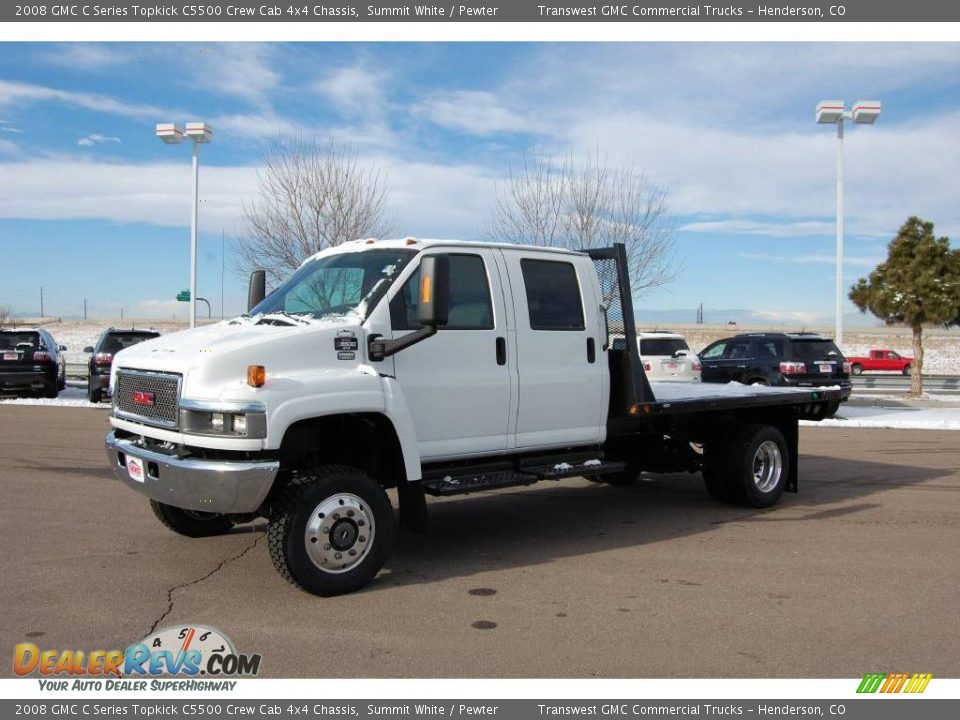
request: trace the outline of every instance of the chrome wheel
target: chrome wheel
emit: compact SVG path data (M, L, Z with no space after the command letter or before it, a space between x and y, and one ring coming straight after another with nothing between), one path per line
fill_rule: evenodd
M373 545L375 525L372 511L362 499L350 493L339 493L325 499L313 509L305 528L304 539L307 556L317 568L327 573L336 574L347 572L361 563L369 553Z
M781 452L776 442L768 440L760 444L756 451L753 462L753 480L756 487L761 493L768 493L776 488L780 480L783 470L783 464Z

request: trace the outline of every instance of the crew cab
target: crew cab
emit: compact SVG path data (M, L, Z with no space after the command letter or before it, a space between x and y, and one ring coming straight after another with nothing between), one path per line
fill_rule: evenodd
M867 356L848 357L847 360L850 364L852 374L859 375L866 371L876 371L899 372L905 375L910 375L913 362L913 358L904 356L890 349L871 349Z
M151 339L116 354L112 368L113 408L105 444L109 463L118 480L148 498L158 519L175 532L193 537L225 533L233 524L266 516L269 553L275 567L285 579L319 596L356 591L374 578L388 557L395 521L387 488L396 488L400 525L422 529L427 519L426 495L445 496L580 476L613 484L629 484L642 472L702 472L708 492L720 500L767 508L798 485L798 419L819 417L823 408L846 397L843 387L783 388L648 381L640 361L624 246L578 252L540 247L408 238L348 242L315 255L265 298L263 272L251 275L249 313L217 324ZM619 336L626 340L616 349L610 340Z

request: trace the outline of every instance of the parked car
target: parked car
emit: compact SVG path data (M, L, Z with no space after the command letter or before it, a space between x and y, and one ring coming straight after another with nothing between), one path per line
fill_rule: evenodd
M98 403L102 401L105 390L109 392L109 382L113 356L120 351L144 341L158 337L159 333L154 330L118 329L112 327L103 332L95 346L89 346L83 351L92 354L88 363L88 398L91 403Z
M639 356L648 379L658 381L676 381L699 382L701 378L701 365L699 359L690 348L683 335L666 331L641 331L637 333ZM612 337L612 350L624 350L626 341L622 334L617 334Z
M847 389L852 385L849 378L850 366L831 338L815 333L748 333L718 340L705 348L700 354L703 381L724 383L734 381L746 384L805 387L831 386L838 385Z
M859 375L866 371L878 371L899 372L906 376L910 374L914 358L903 356L892 350L886 349L871 349L866 357L851 357L847 359L850 364L852 374Z
M58 345L51 334L45 329L34 329L0 330L0 390L27 391L39 392L45 397L56 398L60 390L65 389L66 379L66 366L62 353L67 347Z

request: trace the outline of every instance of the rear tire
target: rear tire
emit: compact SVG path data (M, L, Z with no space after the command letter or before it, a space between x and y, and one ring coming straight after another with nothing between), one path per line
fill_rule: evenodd
M905 376L910 376L912 371L912 365L908 365L903 368L902 373Z
M59 393L58 382L55 380L45 385L43 393L43 397L51 399L57 398Z
M102 388L97 388L89 387L88 390L88 399L90 403L99 404L102 400Z
M155 515L164 526L178 534L193 538L209 537L224 534L232 528L233 522L226 516L219 514L188 510L168 505L154 500L150 500L151 507Z
M862 365L858 364L859 363L854 363L851 367L851 373L854 375L861 375L863 371Z
M726 446L707 447L703 471L704 480L708 491L712 497L723 502L732 502L758 508L770 507L776 503L786 486L790 465L789 451L782 433L771 425L750 424L739 428Z
M371 581L383 566L392 543L394 528L393 509L383 488L365 473L349 466L329 465L299 473L283 491L274 507L268 531L268 543L271 560L279 574L291 583L313 594L326 597L348 593L360 589Z

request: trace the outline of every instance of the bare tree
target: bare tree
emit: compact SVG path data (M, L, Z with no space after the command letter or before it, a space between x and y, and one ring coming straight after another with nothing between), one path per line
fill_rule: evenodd
M4 326L12 314L12 308L8 306L0 306L0 329Z
M330 141L321 144L298 137L278 138L273 150L264 158L264 166L258 175L259 183L258 198L244 205L240 231L234 242L234 270L244 275L255 269L266 269L269 284L275 284L297 269L306 258L323 249L362 237L378 237L390 232L391 226L386 213L386 183L379 169L361 167L353 148Z
M673 256L674 233L667 213L667 190L647 179L643 170L633 165L614 167L589 155L583 162L576 162L570 154L559 163L537 152L526 154L520 169L511 169L508 180L497 188L493 217L487 235L499 241L577 249L587 249L625 243L633 293L638 294L673 281L678 271Z

